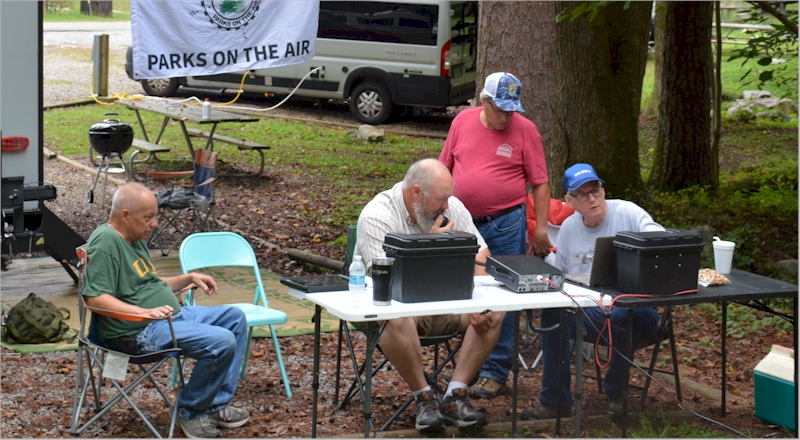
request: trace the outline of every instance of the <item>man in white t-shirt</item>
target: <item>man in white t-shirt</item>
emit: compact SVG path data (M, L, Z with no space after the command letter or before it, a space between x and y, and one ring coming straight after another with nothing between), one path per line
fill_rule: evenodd
M590 272L593 261L595 238L605 236L612 236L621 231L643 232L664 230L646 211L634 203L618 199L606 200L603 182L590 164L578 163L567 169L562 180L566 201L576 212L565 220L561 226L557 240L556 267L566 273ZM542 342L544 355L543 364L542 390L539 397L540 405L522 412L521 419L526 420L554 418L558 415L565 418L571 415L572 397L568 378L563 385L558 384L559 368L561 364L561 377L569 378L569 362L565 352L565 363L559 359L559 331L543 333ZM604 391L609 399L609 413L616 416L623 414L622 393L624 370L629 364L615 352L603 381ZM655 334L658 329L658 313L652 308L634 309L633 345ZM583 308L585 314L584 325L590 337L596 337L605 317L600 307ZM615 328L626 328L628 311L624 309L612 309L610 319ZM547 327L558 324L560 312L554 308L542 311L542 326ZM622 353L625 333L614 331L612 342L615 351ZM568 321L571 339L575 336L574 318L570 317ZM561 393L561 407L557 406L559 393Z

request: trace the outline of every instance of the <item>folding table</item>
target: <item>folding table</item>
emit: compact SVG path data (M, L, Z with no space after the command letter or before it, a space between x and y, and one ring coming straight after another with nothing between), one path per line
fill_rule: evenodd
M319 383L320 345L320 313L323 308L336 317L350 322L365 322L367 326L366 334L368 339L365 365L372 365L372 352L377 343L378 335L373 329L377 321L406 317L450 314L479 313L485 310L513 312L518 323L520 310L554 308L597 307L601 297L597 292L575 285L566 285L565 290L572 298L555 291L518 294L506 288L489 276L475 277L475 286L472 299L413 303L403 303L393 300L391 306L374 306L371 301L371 279L367 279L367 287L364 298L368 299L357 307L353 307L348 300L349 291L339 291L307 293L291 288L287 289L290 296L303 300L309 300L315 304L315 327L313 376L312 437L316 437L317 413L317 403ZM365 368L364 395L364 437L369 438L371 422L371 385L372 373L371 368ZM515 368L512 396L512 431L516 433L517 377L518 368ZM514 359L517 355L518 333L515 333ZM608 305L612 299L607 294L602 300L604 305Z
M627 333L628 358L631 358L632 315L635 308L686 305L705 303L720 303L722 307L722 332L721 336L722 354L722 389L721 414L725 417L726 407L726 368L727 350L726 346L727 328L727 305L733 302L783 317L792 323L796 334L796 323L798 286L786 282L739 270L734 269L727 276L731 282L727 285L703 287L698 285L698 293L676 295L643 297L623 296L614 301L614 306L628 309L629 315ZM794 316L789 316L778 312L765 305L762 301L777 298L794 298ZM613 288L604 288L603 291L615 297L625 294ZM629 393L627 377L623 382L623 396L627 397ZM626 436L627 422L623 419L622 428L622 437ZM795 382L797 382L797 362L795 368ZM795 353L797 353L797 338L795 338Z

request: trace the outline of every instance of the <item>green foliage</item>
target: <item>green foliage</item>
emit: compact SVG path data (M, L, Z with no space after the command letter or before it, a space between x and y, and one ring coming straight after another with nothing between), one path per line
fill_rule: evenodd
M87 21L126 21L130 20L130 1L113 1L113 17L105 17L85 15L80 13L80 1L45 1L45 13L42 19L46 22L64 22Z
M695 228L711 226L713 234L737 243L733 267L796 283L796 277L775 267L774 262L798 256L797 236L798 196L797 123L757 120L748 124L724 117L722 136L720 142L720 187L716 190L706 187L694 187L668 193L647 193L637 195L639 203L659 222L666 227ZM652 150L657 126L646 124L640 131L640 156L644 175L652 165ZM701 253L701 267L713 267L713 252Z
M570 12L563 11L558 14L556 20L560 22L568 18L571 23L584 14L588 14L588 20L592 22L599 12L600 8L609 3L608 1L598 1L594 2L583 2ZM629 5L628 1L623 8L627 9Z
M744 21L749 24L762 25L768 24L774 27L775 31L765 31L749 30L744 32L749 39L746 44L733 50L727 61L742 60L743 67L749 61L755 62L756 66L747 69L740 79L745 86L755 83L759 90L764 89L766 85L773 84L783 89L788 89L781 96L789 96L792 90L797 96L797 46L798 34L778 20L764 14L762 9L753 3L746 3L751 6L746 12L748 18ZM787 9L786 17L797 29L798 19L798 12L796 8ZM781 59L792 62L773 64L773 59Z

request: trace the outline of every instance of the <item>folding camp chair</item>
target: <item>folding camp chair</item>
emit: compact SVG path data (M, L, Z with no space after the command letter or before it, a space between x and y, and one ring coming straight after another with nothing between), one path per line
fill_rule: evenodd
M171 400L152 375L171 358L177 370L182 372L183 357L172 330L171 316L164 318L169 324L173 339L173 348L145 355L138 354L138 349L127 341L114 341L110 347L99 343L96 316L101 315L123 320L141 322L156 321L152 318L94 308L86 305L83 295L79 294L79 307L80 327L78 337L78 359L70 433L74 435L80 434L117 404L120 400L125 400L156 437L161 438L161 435L134 402L132 397L134 389L147 380L163 399L170 410L170 422L168 437L172 437L177 419L177 399ZM109 364L118 362L133 364L138 366L138 376L129 380L119 380L108 376ZM81 288L85 284L88 259L86 244L77 249ZM88 407L90 397L94 400L93 407L96 413L87 421L81 423L84 407ZM103 386L103 379L107 379L116 392L112 397L108 398ZM174 396L180 395L183 382L182 375ZM87 310L92 313L87 332L86 320Z
M159 227L152 232L147 244L152 247L156 243L161 250L161 254L165 256L187 236L191 233L197 231L208 231L214 225L213 214L214 201L213 192L213 184L216 174L217 153L201 149L195 151L194 171L164 172L146 172L147 176L156 180L192 177L192 185L185 187L175 184L169 189L165 189L157 194L159 213Z
M642 393L639 408L640 412L644 409L647 395L654 371L665 374L672 375L675 381L676 395L679 401L682 401L682 397L675 336L673 330L673 323L671 309L668 305L662 309L659 326L657 332L653 336L639 341L634 348L637 351L648 347L653 346L653 352L649 364L645 384L642 388ZM662 343L668 340L671 350L672 371L655 368ZM592 378L597 379L599 392L601 395L603 391L601 369L599 365L595 362L596 377L586 376ZM584 339L585 342L595 343L595 340L588 341ZM619 355L615 353L611 355Z
M286 313L269 307L255 254L250 244L243 238L235 233L227 232L207 232L192 234L184 240L179 249L179 257L183 273L214 267L243 267L250 268L253 272L256 284L252 303L241 303L229 304L241 309L245 313L249 329L247 343L240 372L240 378L244 380L254 326L268 325L279 366L287 397L292 397L291 391L274 325L286 323L288 318ZM187 290L184 302L188 305L195 305L195 296L193 290Z
M365 372L366 364L358 365L348 325L346 321L340 319L336 367L334 405L341 409L345 406L358 394L364 399L363 381L362 376ZM459 336L459 334L451 334L447 335L420 337L420 343L422 347L432 347L434 364L431 372L425 374L426 382L441 395L445 391L438 383L438 376L448 363L454 368L456 367L455 356L461 347L464 338L459 339L455 346L451 348L450 341ZM341 369L342 346L343 338L346 342L355 375L341 402L339 400ZM349 264L352 260L355 248L357 230L355 225L350 225L348 229L347 242L347 252L345 258L345 264L342 272L346 275L349 271ZM414 398L410 396L406 401L382 426L378 431L386 431L391 425L413 402ZM381 352L381 357L376 366L373 367L372 376L382 369L388 361L379 343L373 348ZM440 346L443 346L446 352L445 358L439 363ZM376 328L376 332L381 332L383 328Z
M654 371L674 376L677 399L682 402L682 393L680 383L680 378L677 361L677 352L671 309L670 307L664 307L661 311L659 326L657 331L653 336L639 341L634 348L634 352L653 346L653 350L647 371L647 378L643 387L639 405L639 412L644 409L647 395ZM595 365L595 375L584 372L583 377L596 380L598 384L598 393L604 394L602 381L603 377L600 366L592 358L591 350L587 351L581 350L576 356L584 356L585 361L592 361ZM655 368L662 344L666 341L670 344L671 351L672 371ZM581 342L592 344L598 343L597 339L587 336ZM574 352L576 345L574 339L568 348L570 353ZM601 329L602 323L595 322L596 327ZM531 371L536 367L535 363L527 371ZM607 346L601 338L600 345ZM553 328L546 331L559 331ZM613 353L612 356L618 356L620 353ZM624 329L616 329L624 333ZM529 319L529 324L533 327L532 323Z

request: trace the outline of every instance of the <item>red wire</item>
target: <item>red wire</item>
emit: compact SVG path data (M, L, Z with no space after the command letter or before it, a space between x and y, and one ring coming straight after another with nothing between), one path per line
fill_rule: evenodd
M667 295L639 294L622 294L613 298L611 303L607 309L609 312L609 317L605 319L604 324L596 339L594 350L595 354L595 360L598 366L602 369L608 368L611 362L613 355L612 342L613 344L610 317L610 312L614 305L617 299L625 297L652 298L658 298L666 296L674 296L691 293L696 293L699 289L690 289L688 290L680 291L673 294ZM607 344L607 358L605 364L601 364L599 357L599 347L603 333L606 329L608 327ZM602 304L601 307L605 308Z

